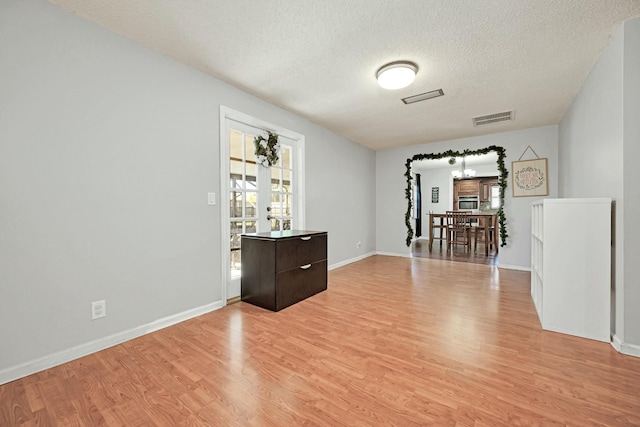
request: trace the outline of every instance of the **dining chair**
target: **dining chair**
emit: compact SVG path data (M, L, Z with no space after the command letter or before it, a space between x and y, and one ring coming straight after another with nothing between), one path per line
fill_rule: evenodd
M456 244L463 244L469 251L471 247L471 229L468 216L471 214L471 211L446 211L447 221L447 251L451 250L452 246Z
M429 214L431 230L429 246L429 250L432 251L433 241L438 240L440 241L440 248L442 248L442 244L443 240L447 241L445 234L447 227L447 225L442 216L438 214L432 218L432 213ZM436 232L439 230L438 236L436 236Z
M487 217L480 219L481 223L479 222L475 228L474 226L474 252L477 252L478 237L482 234L482 242L486 245L488 245L489 251L494 250L494 241L495 225L493 224L492 217ZM487 228L488 234L489 235L485 235L484 221L489 221L491 222Z

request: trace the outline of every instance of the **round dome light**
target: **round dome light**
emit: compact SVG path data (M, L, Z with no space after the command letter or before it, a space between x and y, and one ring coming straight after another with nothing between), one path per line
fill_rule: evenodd
M403 88L411 84L414 80L419 67L415 63L407 61L397 61L385 65L377 71L376 76L379 84L382 88L392 90Z

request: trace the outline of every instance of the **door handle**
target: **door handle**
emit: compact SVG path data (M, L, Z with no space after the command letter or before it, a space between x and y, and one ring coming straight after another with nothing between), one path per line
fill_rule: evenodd
M300 239L304 241L306 241L311 240L311 236L307 236L305 237L301 237Z
M272 217L271 215L267 215L266 219L267 217L267 221L268 219L269 221L273 218Z
M308 265L304 265L299 268L305 270L309 268L310 268L312 264L306 264Z

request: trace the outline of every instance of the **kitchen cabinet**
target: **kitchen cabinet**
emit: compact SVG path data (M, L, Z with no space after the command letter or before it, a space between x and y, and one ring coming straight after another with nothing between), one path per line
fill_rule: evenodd
M327 232L303 231L297 230L247 234L241 236L242 258L241 287L241 300L274 311L278 311L327 289Z
M479 191L479 187L480 179L455 179L454 182L454 198L453 202L454 210L457 210L459 196L478 196Z
M610 342L611 261L611 224L612 200L608 198L592 199L545 199L532 204L531 273L531 295L543 329L606 342Z
M486 202L491 201L491 187L498 185L498 180L494 178L487 179L482 179L480 182L480 202Z
M479 179L465 179L463 180L459 180L456 182L457 190L457 196L477 196L479 192Z

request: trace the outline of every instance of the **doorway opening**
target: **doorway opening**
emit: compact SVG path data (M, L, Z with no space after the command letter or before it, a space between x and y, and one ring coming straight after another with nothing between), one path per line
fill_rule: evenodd
M410 247L412 256L471 262L494 265L498 263L498 247L506 245L507 232L504 211L504 197L508 173L504 164L505 155L503 147L491 146L480 150L448 151L440 153L416 154L406 162L407 171L405 175L407 182L406 194L407 202L407 211L405 218L407 229L406 244ZM446 211L459 211L467 211L470 216L468 220L474 248L453 246L448 252L446 241ZM488 225L484 230L483 222Z

